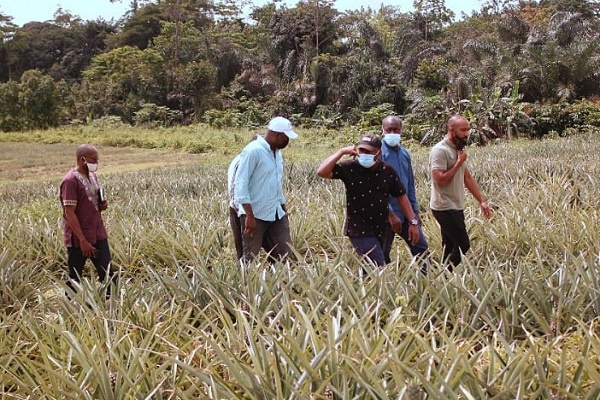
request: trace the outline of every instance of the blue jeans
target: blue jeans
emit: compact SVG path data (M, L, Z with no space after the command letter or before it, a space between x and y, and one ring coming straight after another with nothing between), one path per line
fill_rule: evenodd
M422 262L421 271L426 274L429 264L429 255L427 239L420 224L418 225L419 233L419 241L414 245L411 244L408 239L409 222L405 219L403 223L401 231L398 234L406 243L409 247L412 256L420 258ZM391 224L387 223L386 226L386 232L383 249L385 262L390 264L391 260L390 255L392 246L396 233L393 232Z
M350 240L356 252L368 260L380 267L385 265L382 243L380 239L376 237L349 237Z

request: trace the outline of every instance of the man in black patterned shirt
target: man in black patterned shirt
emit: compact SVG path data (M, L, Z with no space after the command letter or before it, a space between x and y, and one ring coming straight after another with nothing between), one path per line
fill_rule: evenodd
M344 228L344 234L349 237L353 246L358 253L380 267L385 264L383 250L385 227L390 215L389 200L390 195L396 198L404 215L410 223L408 236L411 243L416 243L419 239L418 223L412 209L404 188L393 168L381 161L381 139L376 135L366 135L354 146L349 146L341 149L325 160L317 170L317 174L321 177L329 179L339 179L343 181L346 189L346 218ZM353 158L339 163L337 162L345 155L349 155Z

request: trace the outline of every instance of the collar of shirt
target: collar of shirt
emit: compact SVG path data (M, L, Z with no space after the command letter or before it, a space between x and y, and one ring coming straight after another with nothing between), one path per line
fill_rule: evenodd
M275 151L272 150L270 144L265 140L263 136L258 136L256 140L260 145L263 149L269 152L276 157L277 155L280 151L279 149L275 149Z
M401 145L400 145L393 147L389 146L385 141L382 141L382 153L384 156L390 153L390 151L399 152L401 148Z
M444 143L448 146L454 149L456 149L456 146L452 141L445 137L443 140Z

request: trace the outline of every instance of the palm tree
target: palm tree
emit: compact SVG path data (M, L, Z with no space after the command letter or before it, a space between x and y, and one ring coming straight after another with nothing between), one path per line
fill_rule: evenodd
M542 40L529 41L524 50L523 66L520 75L523 81L525 98L530 101L555 101L560 99L571 100L585 96L599 93L598 89L600 81L600 48L597 43L600 37L595 19L587 19L585 14L565 11L560 11L552 14Z

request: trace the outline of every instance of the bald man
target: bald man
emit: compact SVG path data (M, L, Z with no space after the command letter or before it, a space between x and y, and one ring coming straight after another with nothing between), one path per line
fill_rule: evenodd
M96 148L88 144L81 144L76 151L76 166L65 175L60 187L60 198L63 211L64 243L67 248L69 281L67 285L75 290L74 282L80 282L83 268L87 259L91 260L95 267L100 281L104 282L107 277L113 282L114 275L110 268L111 256L108 244L108 236L100 213L108 208L108 203L102 194L101 188L95 173L98 168L99 156ZM106 294L110 295L111 285L107 285Z
M447 126L447 133L443 140L436 144L432 149L430 154L429 163L431 174L431 190L430 207L440 226L443 246L443 260L447 263L450 270L461 262L461 255L466 253L470 247L470 243L465 224L464 211L465 186L478 202L485 217L489 219L491 215L491 211L478 186L467 166L467 153L465 149L468 140L470 129L470 125L467 119L460 115L454 115L449 120Z
M412 255L421 262L421 271L426 274L429 262L428 242L422 228L419 213L420 209L416 194L415 180L410 153L402 145L401 140L403 124L399 117L391 115L382 119L382 128L383 142L381 151L382 160L393 167L405 188L412 208L416 218L412 221L405 218L397 202L390 201L390 210L389 221L386 225L386 231L383 250L386 263L391 262L391 250L395 236L399 235L407 244ZM411 224L416 225L419 231L419 241L413 244L408 238L408 229Z

